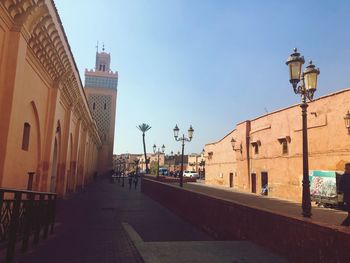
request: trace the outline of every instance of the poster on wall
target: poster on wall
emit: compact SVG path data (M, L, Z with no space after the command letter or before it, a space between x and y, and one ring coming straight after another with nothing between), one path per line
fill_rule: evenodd
M315 171L310 171L310 192L311 196L334 198L337 197L337 179L336 181L337 172L335 171L327 171L313 170Z

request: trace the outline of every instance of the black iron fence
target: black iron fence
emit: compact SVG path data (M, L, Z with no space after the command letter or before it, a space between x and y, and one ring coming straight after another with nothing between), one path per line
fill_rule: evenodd
M24 191L0 188L0 249L5 251L5 262L11 262L14 256L16 246L16 242L21 243L21 249L24 253L26 251L30 242L37 244L40 238L47 238L48 234L53 232L55 219L56 201L56 194L52 193L29 191Z

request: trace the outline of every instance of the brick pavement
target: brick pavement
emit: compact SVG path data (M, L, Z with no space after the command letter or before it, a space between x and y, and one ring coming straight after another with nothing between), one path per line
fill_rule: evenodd
M86 188L84 192L74 194L66 200L59 200L57 207L57 226L54 234L49 237L47 241L42 241L36 246L31 246L28 252L22 255L17 254L14 262L29 263L47 262L54 263L74 263L82 262L86 263L133 262L143 262L142 258L122 226L122 222L128 222L141 234L146 241L152 241L167 240L171 241L182 240L213 240L209 236L174 215L169 211L142 194L139 189L130 191L126 182L124 189L117 183L111 185L107 179L93 184Z
M180 218L136 189L129 190L127 186L123 188L117 183L111 185L107 179L92 184L81 193L74 194L67 199L58 201L57 214L57 226L54 233L46 241L42 241L36 246L31 246L28 252L24 254L17 254L14 262L25 263L39 263L43 262L58 263L105 263L116 262L120 263L137 262L175 262L187 262L191 263L198 262L257 262L258 258L262 262L285 262L284 260L247 241L217 241L199 229ZM126 231L125 225L129 225L129 232ZM130 231L136 233L131 236ZM133 240L134 235L139 237Z
M120 216L114 206L119 200L118 196L114 194L112 187L106 181L96 183L86 188L84 192L74 194L67 199L58 201L57 214L55 233L46 241L41 241L38 246L31 246L28 252L20 256L16 255L15 262L32 263L46 262L55 263L78 263L82 262L87 263L95 263L99 262L108 263L113 262L138 263L143 262L142 258L127 235L120 222Z

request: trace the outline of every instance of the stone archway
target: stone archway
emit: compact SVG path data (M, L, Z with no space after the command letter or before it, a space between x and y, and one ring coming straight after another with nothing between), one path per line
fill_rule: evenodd
M38 190L41 180L42 167L41 166L41 138L40 125L39 114L36 105L34 101L31 101L31 105L33 110L35 122L36 143L37 155L37 163L36 174L34 184L34 189Z

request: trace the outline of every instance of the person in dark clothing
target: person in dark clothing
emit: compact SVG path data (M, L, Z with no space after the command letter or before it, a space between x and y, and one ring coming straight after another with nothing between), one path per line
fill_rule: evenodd
M134 185L135 189L137 189L138 179L138 175L136 172L134 175L133 181L134 179Z
M339 185L339 189L343 194L343 199L345 203L345 207L347 212L348 212L348 215L342 223L341 225L344 226L349 226L350 224L350 163L346 163L345 166L345 171L343 175L341 177Z
M130 190L131 190L132 184L133 174L131 173L128 174L129 189Z

